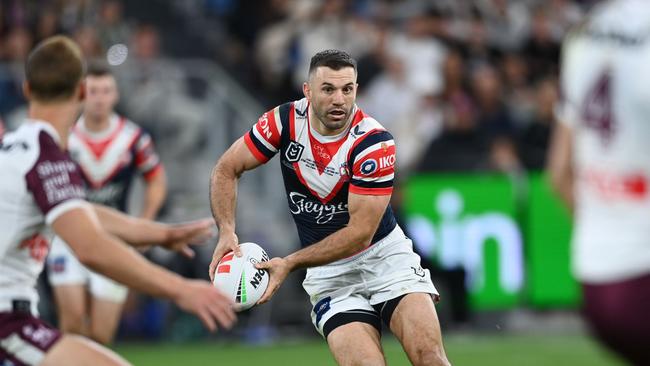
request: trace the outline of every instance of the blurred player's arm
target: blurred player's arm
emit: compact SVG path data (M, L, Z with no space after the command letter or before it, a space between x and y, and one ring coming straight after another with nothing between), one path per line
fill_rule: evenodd
M550 182L552 186L569 209L573 212L574 204L574 193L573 189L574 183L573 154L572 155L573 143L573 131L564 123L559 122L555 124L548 159L548 165L547 170L549 174Z
M238 246L238 239L235 233L235 217L237 194L237 184L239 179L244 172L255 168L262 164L253 154L246 145L243 137L234 142L218 161L212 172L210 183L210 197L211 209L219 230L219 241L215 250L209 271L210 277L213 277L216 266L225 253L233 249L238 256L242 255Z
M145 189L143 207L140 217L154 221L167 196L167 180L165 172L161 164L150 174L145 175Z
M104 230L131 245L135 247L143 247L153 245L158 245L169 249L178 251L185 255L190 257L194 254L187 244L186 237L191 236L190 240L198 242L207 239L211 234L211 230L213 227L213 221L209 219L183 224L170 225L152 221L127 215L109 207L96 204L92 204L92 208Z
M223 326L229 327L235 319L230 303L223 294L218 291L207 282L186 280L175 274L149 262L136 252L127 248L121 241L104 230L96 213L91 206L84 205L62 213L52 223L53 231L68 244L80 261L91 269L135 289L154 296L170 299L177 303L180 307L198 315L210 330L216 329L216 321Z
M289 273L297 269L324 265L357 254L369 246L373 237L389 203L391 195L365 195L349 193L348 204L350 219L348 225L314 244L293 253L284 258L274 258L267 262L260 263L257 267L269 270L270 274L270 281L267 290L258 303L264 303L270 299Z

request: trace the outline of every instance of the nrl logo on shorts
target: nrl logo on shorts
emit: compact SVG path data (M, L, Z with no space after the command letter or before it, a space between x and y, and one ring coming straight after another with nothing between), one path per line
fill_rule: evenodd
M294 141L291 141L285 153L285 155L286 159L290 162L295 162L299 161L300 158L304 149L304 146Z

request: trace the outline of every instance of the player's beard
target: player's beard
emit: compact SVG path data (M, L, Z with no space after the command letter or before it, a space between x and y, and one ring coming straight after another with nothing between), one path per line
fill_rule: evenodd
M323 124L325 128L331 131L337 131L343 128L349 122L353 107L352 106L346 110L343 108L331 108L324 111L315 111L315 113L320 122Z

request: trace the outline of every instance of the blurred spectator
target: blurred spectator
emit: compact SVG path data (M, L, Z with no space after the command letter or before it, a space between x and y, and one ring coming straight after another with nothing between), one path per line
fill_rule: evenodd
M129 26L123 17L123 6L121 2L117 0L104 0L101 5L99 12L99 16L96 27L98 37L104 49L106 49L115 44L127 44L130 38L131 31Z
M548 78L540 81L537 85L535 93L535 113L531 122L522 130L519 141L519 155L525 168L529 170L538 170L543 169L546 165L547 150L550 142L550 136L554 121L554 108L558 100L558 93L555 79Z
M503 77L503 94L504 100L511 114L516 122L525 123L531 119L534 112L534 93L529 81L529 71L526 61L521 54L512 52L504 55L500 63L500 70ZM522 126L515 126L518 128Z
M96 59L104 56L104 50L99 40L97 33L96 28L88 25L84 25L75 30L73 35L73 39L77 42L81 49L83 53L85 58L90 59Z
M556 75L558 72L558 67L560 50L559 39L560 35L558 30L554 31L546 8L539 6L534 11L532 21L531 35L523 50L526 55L530 70L530 75L535 79L543 78L551 74Z
M300 89L304 81L304 77L307 73L311 56L320 51L327 49L339 49L350 53L352 57L358 59L370 51L378 40L373 26L349 11L350 0L328 0L316 2L321 5L313 7L310 21L302 24L296 39L296 60L293 72L293 78L295 87Z

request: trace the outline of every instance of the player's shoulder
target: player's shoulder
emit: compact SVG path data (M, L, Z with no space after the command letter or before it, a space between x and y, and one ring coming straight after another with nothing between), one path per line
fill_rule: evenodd
M382 124L359 108L356 109L352 118L352 122L350 130L350 136L357 141L369 139L389 140L393 138L390 133Z
M16 169L22 171L29 171L39 161L46 160L50 161L65 160L67 155L62 151L57 140L59 138L55 128L45 122L29 121L24 123L17 129L4 135L0 147L3 153L3 159L8 164L5 166L12 166Z
M141 134L145 132L143 128L138 124L130 119L126 117L121 115L117 115L119 125L122 133L133 134Z

